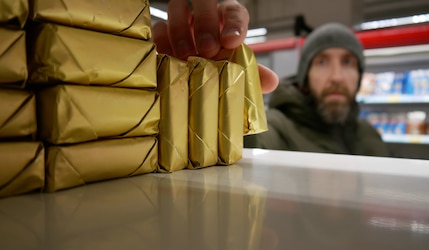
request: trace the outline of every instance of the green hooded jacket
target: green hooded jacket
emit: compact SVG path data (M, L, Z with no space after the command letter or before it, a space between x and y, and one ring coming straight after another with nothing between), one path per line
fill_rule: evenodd
M267 112L268 131L258 134L245 136L244 141L245 148L257 148L311 152L343 154L374 156L390 156L389 150L375 129L367 122L358 118L359 112L358 104L354 103L347 121L344 125L330 125L324 122L317 112L313 99L309 96L301 93L291 82L283 82L278 87L271 95Z

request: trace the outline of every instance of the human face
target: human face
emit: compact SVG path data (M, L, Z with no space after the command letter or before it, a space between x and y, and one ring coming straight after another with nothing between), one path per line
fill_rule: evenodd
M310 92L317 102L317 107L319 112L326 122L331 123L344 123L347 118L351 105L355 98L358 88L359 75L358 64L358 60L354 54L347 50L342 48L329 48L322 51L315 56L312 61L308 73L308 84Z

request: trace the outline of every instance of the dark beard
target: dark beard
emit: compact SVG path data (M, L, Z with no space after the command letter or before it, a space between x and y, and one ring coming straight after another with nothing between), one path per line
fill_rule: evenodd
M333 102L327 103L322 101L317 104L317 110L319 114L326 123L331 124L337 124L341 125L345 124L350 112L350 104L347 103L347 104L339 102Z
M351 111L352 104L355 97L353 94L347 92L347 90L339 86L335 86L324 90L319 98L309 89L309 93L314 99L317 111L321 118L328 124L337 125L344 125ZM334 92L343 93L346 97L346 102L336 101L332 101L328 102L324 101L324 97Z

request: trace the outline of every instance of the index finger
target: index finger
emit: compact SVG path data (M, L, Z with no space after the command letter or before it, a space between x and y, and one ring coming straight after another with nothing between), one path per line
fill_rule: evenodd
M228 49L232 49L240 45L244 40L248 29L248 25L250 20L249 14L246 8L236 0L225 0L220 3L218 9L222 24L223 24L220 41L222 46Z
M215 56L219 52L220 48L220 27L218 11L217 0L192 0L193 12L194 35L197 48L198 52L202 57L211 58Z
M170 0L168 7L168 27L169 41L175 55L181 59L186 60L190 56L197 55L197 52L195 46L191 27L191 23L192 17L188 4L186 0Z

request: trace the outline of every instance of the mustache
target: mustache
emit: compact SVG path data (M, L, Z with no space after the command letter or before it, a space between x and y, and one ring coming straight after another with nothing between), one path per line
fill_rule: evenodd
M340 86L335 86L326 89L322 91L321 95L324 97L334 93L342 94L348 97L350 97L350 95L346 89Z

